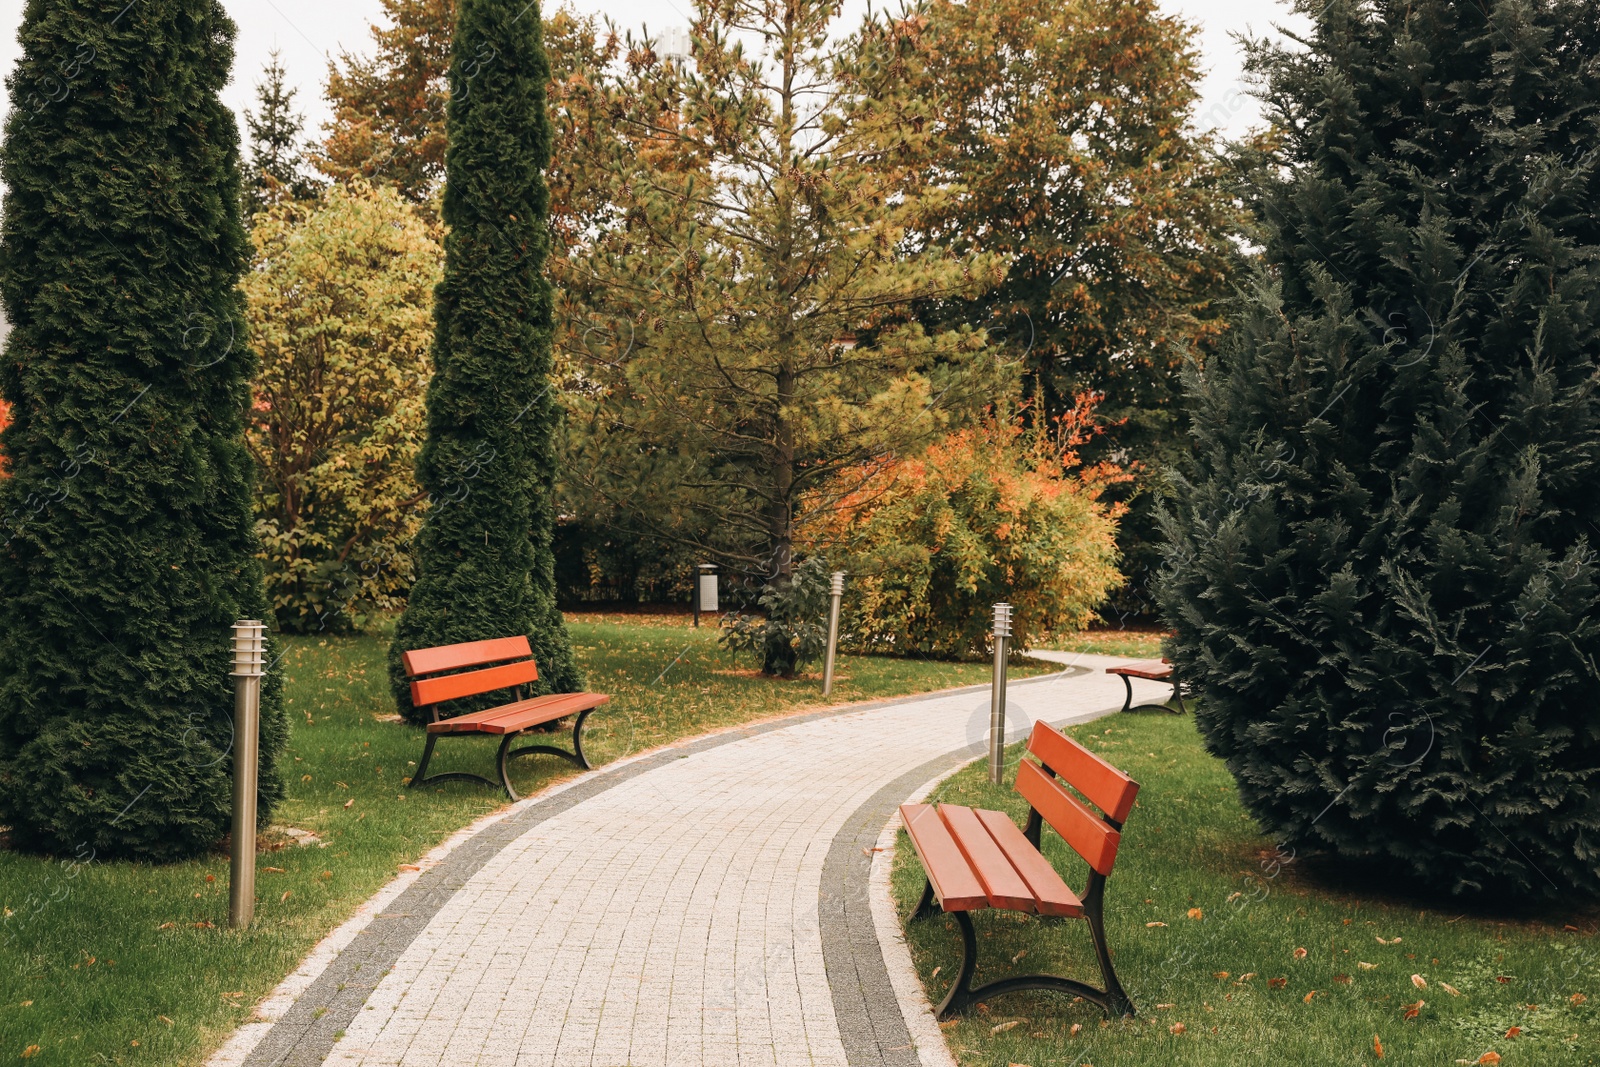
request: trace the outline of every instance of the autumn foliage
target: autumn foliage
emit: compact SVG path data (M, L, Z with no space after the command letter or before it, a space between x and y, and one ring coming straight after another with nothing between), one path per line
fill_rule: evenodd
M1024 648L1052 633L1083 628L1093 617L1095 608L1121 580L1114 544L1119 507L1101 500L1104 489L1131 476L1110 462L1084 466L1078 451L1097 431L1092 395L1082 395L1068 412L1052 422L992 415L975 426L948 434L917 457L861 465L839 475L821 495L805 527L810 546L849 571L851 584L844 642L856 650L966 658L985 656L994 602L1013 603L1015 647ZM829 491L839 496L821 507Z

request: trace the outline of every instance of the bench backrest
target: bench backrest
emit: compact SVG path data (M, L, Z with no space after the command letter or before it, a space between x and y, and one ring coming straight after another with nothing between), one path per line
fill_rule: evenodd
M462 697L482 694L535 681L538 676L528 637L519 636L461 643L405 652L402 657L407 676L412 679L410 685L413 704L420 707ZM464 670L486 664L500 664L480 670Z
M1129 777L1043 721L1036 722L1027 747L1042 763L1021 760L1015 786L1043 821L1049 824L1099 875L1110 874L1120 841L1120 828L1131 811L1140 786ZM1099 814L1056 780L1056 775L1104 813Z

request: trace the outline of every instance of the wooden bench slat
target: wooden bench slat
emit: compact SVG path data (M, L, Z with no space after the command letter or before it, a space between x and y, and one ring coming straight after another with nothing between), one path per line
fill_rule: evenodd
M1037 722L1027 746L1045 765L1105 812L1106 816L1120 824L1127 820L1140 786L1127 775L1046 723Z
M977 910L988 906L988 897L946 825L932 806L924 804L904 804L899 810L912 843L922 861L925 872L944 911L949 912Z
M1064 840L1100 874L1110 875L1121 835L1101 818L1031 761L1024 759L1019 765L1016 780L1016 788Z
M408 651L403 654L403 661L408 677L532 656L531 647L526 635L482 640Z
M483 694L538 680L536 663L532 659L480 670L434 678L412 680L411 685L413 703L419 707L461 697Z
M1028 840L1021 829L1003 812L980 809L975 814L1034 896L1039 914L1057 917L1077 917L1083 914L1082 901L1063 880L1050 863Z
M1162 681L1170 680L1173 672L1171 666L1162 660L1150 660L1106 668L1106 673Z
M983 888L991 907L1034 913L1037 902L1033 893L970 807L942 804L939 808L939 813Z
M428 733L472 732L497 735L516 732L606 704L610 698L608 694L592 693L552 694L439 721L428 726Z

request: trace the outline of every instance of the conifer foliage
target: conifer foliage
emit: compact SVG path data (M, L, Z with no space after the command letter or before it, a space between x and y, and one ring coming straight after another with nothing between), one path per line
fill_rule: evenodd
M0 390L15 416L2 441L11 475L0 484L0 816L19 845L83 857L171 859L199 854L224 834L231 798L230 625L240 617L262 618L265 608L242 420L252 371L238 282L249 252L239 213L241 184L237 125L218 95L229 78L234 28L218 0L31 0L24 13L0 167L7 190L0 241L0 290L12 328L0 372ZM267 820L283 788L273 763L287 736L276 675L269 675L262 705L260 818Z
M542 270L548 247L546 170L552 134L545 108L548 77L538 7L523 0L463 0L453 40L443 216L447 227L444 276L435 298L434 374L427 396L428 431L418 461L419 482L430 495L429 512L417 539L418 576L391 649L391 676L403 715L426 721L410 702L400 658L404 650L518 634L528 634L540 671L540 691L574 691L580 684L562 617L556 607L553 556L556 398L551 381L552 290Z
M1600 600L1595 545L1600 538L1600 332L1600 6L1589 0L1315 2L1301 8L1315 23L1305 49L1256 46L1252 62L1283 138L1256 186L1268 266L1243 304L1227 349L1191 377L1197 459L1166 519L1171 546L1163 592L1178 673L1203 697L1197 719L1211 749L1229 763L1247 808L1280 839L1415 877L1440 893L1551 896L1600 893L1600 721L1593 697L1600 679Z

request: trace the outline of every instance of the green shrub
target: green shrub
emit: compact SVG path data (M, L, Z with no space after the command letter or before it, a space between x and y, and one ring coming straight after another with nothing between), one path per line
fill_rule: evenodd
M825 653L830 582L830 573L822 557L812 557L795 566L792 575L768 583L757 600L765 616L737 613L723 623L722 641L732 650L754 652L760 660L763 673L786 678L793 678L804 665L821 657Z

